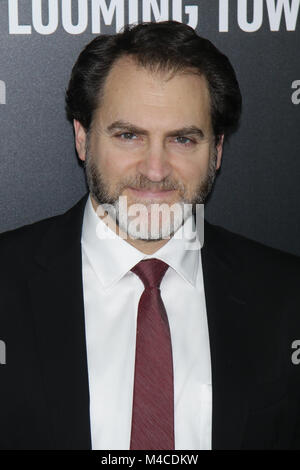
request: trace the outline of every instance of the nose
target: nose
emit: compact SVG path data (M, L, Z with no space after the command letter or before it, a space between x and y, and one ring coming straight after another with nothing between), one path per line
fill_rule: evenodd
M138 166L138 171L145 176L150 180L154 182L160 182L170 174L172 169L171 166L168 153L164 146L164 144L160 142L151 142L144 151L141 159Z

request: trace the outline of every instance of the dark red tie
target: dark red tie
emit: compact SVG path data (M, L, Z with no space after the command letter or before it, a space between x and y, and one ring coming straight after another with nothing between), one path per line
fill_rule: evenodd
M160 293L160 283L169 266L161 260L155 259L148 259L140 262L130 270L142 279L145 288L141 296L138 307L135 368L131 438L130 450L174 450L174 402L173 367L171 337L167 315Z

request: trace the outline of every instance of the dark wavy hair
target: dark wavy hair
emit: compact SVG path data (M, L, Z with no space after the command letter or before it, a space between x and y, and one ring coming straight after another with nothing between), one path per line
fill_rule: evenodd
M127 25L122 32L112 35L99 35L86 46L80 54L72 70L71 76L66 93L66 107L67 117L72 122L74 118L79 121L88 132L90 128L94 111L99 107L105 81L115 61L123 56L129 56L134 58L137 64L155 71L169 71L174 73L188 71L204 76L208 84L211 101L211 115L213 131L216 138L223 134L227 136L237 128L240 116L242 101L240 90L234 69L226 56L222 53L208 40L197 35L193 28L176 21L166 21L162 22L147 22L136 25Z

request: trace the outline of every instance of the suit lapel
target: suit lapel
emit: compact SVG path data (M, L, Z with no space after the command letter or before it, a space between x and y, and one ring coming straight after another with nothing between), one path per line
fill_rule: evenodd
M213 402L212 431L212 449L238 449L241 445L242 436L247 414L248 392L249 369L251 362L249 356L250 347L247 343L247 328L245 318L245 291L242 281L241 266L237 267L234 255L230 250L230 246L226 245L226 237L219 239L216 229L205 221L205 234L204 245L201 251L209 331L211 354Z
M49 411L49 420L51 424L54 438L53 449L91 449L89 413L89 396L85 333L81 259L81 232L83 212L87 198L87 194L77 205L57 220L45 234L37 250L36 257L37 262L29 279L29 286L34 314L41 369Z

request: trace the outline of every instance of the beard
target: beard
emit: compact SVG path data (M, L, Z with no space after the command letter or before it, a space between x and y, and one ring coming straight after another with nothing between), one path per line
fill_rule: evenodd
M88 188L97 205L104 207L110 218L114 220L119 228L126 234L132 238L147 241L160 240L171 237L181 226L191 214L195 217L197 205L203 204L210 193L216 176L217 151L215 148L210 157L207 173L201 179L198 185L189 195L187 189L182 183L171 178L167 178L160 182L153 182L143 175L140 174L135 177L124 178L112 191L97 165L94 157L90 152L87 145L86 154L86 158L84 164ZM170 218L170 208L168 204L159 204L155 201L148 200L143 202L144 207L148 214L144 212L137 224L128 224L128 212L120 200L120 196L124 189L130 187L137 189L158 190L177 190L181 199L172 205L173 209ZM151 215L151 222L149 225L149 218ZM139 207L142 203L138 202Z

